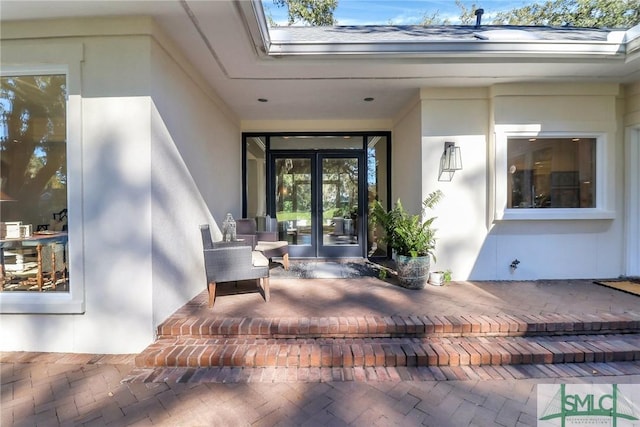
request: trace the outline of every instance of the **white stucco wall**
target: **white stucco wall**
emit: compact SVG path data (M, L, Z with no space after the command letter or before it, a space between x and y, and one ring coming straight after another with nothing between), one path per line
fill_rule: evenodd
M640 273L640 167L640 112L640 83L625 87L625 114L623 123L625 131L624 163L625 171L625 191L624 195L625 209L625 252L624 275L639 277Z
M241 138L235 119L211 89L207 87L189 67L187 62L165 44L161 46L154 41L151 46L151 88L152 98L151 121L151 161L152 169L151 208L152 240L153 326L157 325L186 302L205 289L205 277L199 224L210 223L215 238L221 238L217 224L223 220L226 213L231 212L237 219L241 214Z
M79 194L70 195L70 280L72 289L84 289L84 312L73 314L0 314L0 350L106 353L137 353L153 341L157 324L205 288L199 224L210 222L215 235L219 233L214 221L229 211L240 214L240 168L239 129L234 119L184 62L173 56L171 46L158 47L164 40L148 19L132 19L129 24L135 36L127 36L121 22L116 36L92 36L90 22L73 21L75 26L52 26L55 30L87 34L69 39L50 38L46 41L7 40L7 29L3 33L3 47L14 46L12 59L3 54L3 64L14 63L29 66L34 60L29 49L20 49L22 44L50 45L54 42L60 58L49 47L45 63L64 63L64 46L79 46L83 56L79 74L69 77L80 82L78 109L69 118L70 123L80 123L81 134L69 144L70 153L81 153L79 168L69 168L69 180ZM27 295L32 298L56 298L55 294ZM25 29L17 26L16 35Z
M418 182L422 183L421 201L437 188L444 193L444 198L427 216L436 216L437 240L436 261L432 269L444 270L451 269L454 279L463 279L470 276L472 268L468 260L477 257L484 242L487 232L486 212L487 200L487 169L486 160L489 119L489 103L486 88L444 89L433 88L421 90L422 123L421 142L422 174ZM457 171L451 177L446 173L439 175L440 159L443 153L445 141L455 143L461 150L463 170Z
M81 193L79 198L72 194L69 200L70 222L70 280L72 289L84 288L84 313L46 315L18 314L2 315L1 344L3 350L58 351L113 353L134 351L154 337L147 319L151 319L151 226L150 124L148 91L149 41L142 37L128 38L124 37L104 38L99 37L60 42L57 46L63 50L65 43L82 46L83 56L81 71L80 111L70 111L69 123L82 122L79 140L69 141L68 152L81 153L81 168L68 170L69 179ZM3 46L24 43L17 41L3 41ZM42 300L57 296L41 295ZM60 62L65 60L61 51Z
M391 194L391 203L395 204L399 198L408 212L416 213L420 212L422 190L420 185L422 165L420 155L421 149L420 145L421 125L421 104L417 102L412 104L393 126L392 133L391 178L392 185Z
M619 88L615 85L499 85L492 88L438 89L425 89L421 91L422 140L420 145L422 160L421 198L439 187L446 195L435 211L438 233L437 268L453 270L453 279L512 280L615 277L623 273L624 244L623 133L620 129L622 113L618 102ZM517 127L535 128L544 133L589 134L600 135L606 142L602 157L598 159L601 174L597 185L602 185L599 200L603 213L602 218L538 220L500 220L495 212L504 211L501 181L507 170L501 170L500 149L496 151L494 132ZM461 147L464 169L455 173L450 182L438 181L437 166L445 141L452 141ZM407 155L409 148L394 146L394 156ZM515 258L521 262L515 271L508 267ZM394 191L398 188L397 180L393 185Z

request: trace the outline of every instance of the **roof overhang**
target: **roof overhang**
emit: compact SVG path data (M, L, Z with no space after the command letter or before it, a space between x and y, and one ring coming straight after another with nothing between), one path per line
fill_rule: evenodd
M482 26L411 27L411 35L401 34L404 27L382 26L353 26L316 28L284 27L269 28L260 0L237 3L258 53L265 57L276 58L290 57L321 58L345 57L366 58L422 58L433 60L440 58L447 61L457 58L495 60L501 62L514 59L533 58L556 59L562 61L603 58L623 61L629 53L629 47L637 48L640 25L628 31L617 30L536 28L514 29L508 27ZM580 37L562 37L579 31Z
M153 23L152 37L156 36L155 27L163 34L159 41L170 40L184 58L241 120L341 120L374 122L394 119L416 100L421 88L452 87L490 87L498 84L529 83L589 83L626 84L640 81L640 26L624 31L584 29L561 29L501 31L486 25L479 28L471 26L445 28L380 26L372 27L295 27L269 28L260 0L229 0L63 1L30 1L0 0L2 27L2 42L102 35L136 35L149 26L127 25L129 21ZM268 103L259 102L258 98L269 99ZM374 102L362 101L372 96Z

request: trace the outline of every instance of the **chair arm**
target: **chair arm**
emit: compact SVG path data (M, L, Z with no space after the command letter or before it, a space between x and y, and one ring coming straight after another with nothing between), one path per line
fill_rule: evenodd
M236 239L242 240L242 245L249 246L253 249L254 249L257 243L257 238L255 234L236 234Z
M264 231L266 232L257 232L257 241L268 241L273 242L278 241L278 233L276 232Z
M262 267L254 267L252 264L252 248L246 245L237 246L232 244L236 242L226 242L223 247L218 241L218 246L211 249L205 249L204 252L205 269L208 282L212 281L219 282L245 280L268 276L268 268Z

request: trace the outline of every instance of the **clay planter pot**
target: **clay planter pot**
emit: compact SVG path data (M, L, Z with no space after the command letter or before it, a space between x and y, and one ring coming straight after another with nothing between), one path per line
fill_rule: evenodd
M430 261L430 256L415 257L411 257L400 255L396 255L396 264L399 284L404 287L410 289L423 289L428 281L429 277Z

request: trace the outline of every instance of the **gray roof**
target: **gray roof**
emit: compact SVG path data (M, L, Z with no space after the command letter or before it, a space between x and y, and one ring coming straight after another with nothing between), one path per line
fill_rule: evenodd
M454 25L432 26L408 25L397 26L391 25L367 25L363 26L328 26L322 27L300 26L290 26L274 27L269 30L272 40L291 42L344 43L371 42L376 43L389 41L402 42L454 41L452 40L467 41L476 39L505 40L513 41L520 40L571 41L607 41L609 33L616 30L603 29L568 27L492 25L483 25L479 27L472 25Z

